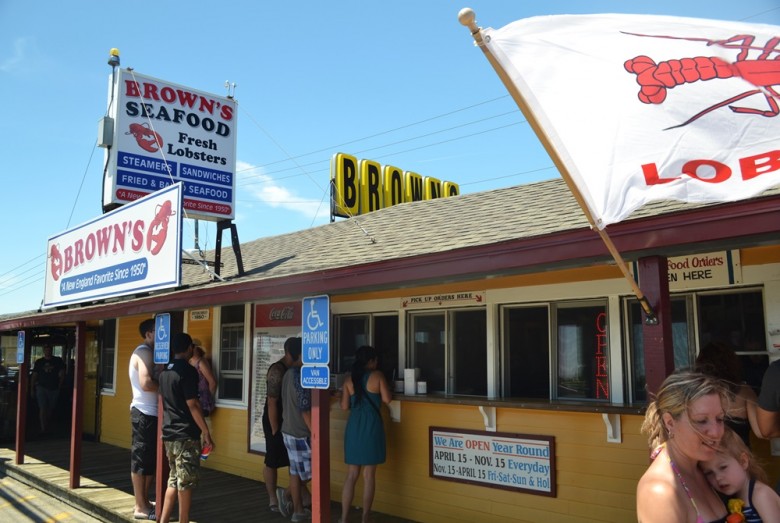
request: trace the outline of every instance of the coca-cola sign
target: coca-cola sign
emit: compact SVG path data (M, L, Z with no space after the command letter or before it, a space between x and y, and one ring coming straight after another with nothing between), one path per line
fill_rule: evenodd
M255 327L301 326L301 306L300 302L281 302L283 303L263 304L255 304Z

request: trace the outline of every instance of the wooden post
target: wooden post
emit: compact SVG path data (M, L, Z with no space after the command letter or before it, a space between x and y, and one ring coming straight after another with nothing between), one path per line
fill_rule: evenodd
M329 391L321 389L312 389L312 432L311 436L312 454L312 523L323 523L331 521L330 512L330 465L329 442L329 420L330 400Z
M646 383L646 388L649 394L657 392L662 382L674 369L674 360L671 309L668 280L668 261L666 257L660 256L652 256L638 259L638 276L646 295L649 299L656 314L657 324L643 323L643 341Z
M26 329L25 334L24 361L19 366L19 371L17 375L17 408L16 431L16 464L21 466L24 462L27 416L28 388L32 340L32 331Z
M84 321L78 321L76 325L76 352L73 390L65 393L71 393L73 398L71 428L70 455L70 477L69 488L74 489L80 487L80 469L82 450L82 432L85 364L86 340L86 329Z

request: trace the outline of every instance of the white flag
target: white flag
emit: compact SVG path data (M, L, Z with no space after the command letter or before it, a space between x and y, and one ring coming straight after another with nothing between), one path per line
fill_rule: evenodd
M691 202L719 202L746 199L780 183L780 26L672 17L610 14L535 17L518 21L497 30L483 30L485 44L525 99L545 138L554 147L600 229L623 219L650 200L675 199Z

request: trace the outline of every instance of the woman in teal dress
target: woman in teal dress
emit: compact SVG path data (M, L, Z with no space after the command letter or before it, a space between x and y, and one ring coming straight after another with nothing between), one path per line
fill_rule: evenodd
M355 360L350 374L346 378L343 386L340 406L344 410L350 410L345 432L344 445L345 462L348 468L342 493L342 513L341 522L346 523L353 498L355 485L362 469L364 482L362 522L367 522L373 501L375 490L375 479L377 465L385 462L386 456L385 435L381 413L381 403L389 404L392 398L385 376L381 371L377 370L379 355L377 349L370 346L361 346L356 352Z

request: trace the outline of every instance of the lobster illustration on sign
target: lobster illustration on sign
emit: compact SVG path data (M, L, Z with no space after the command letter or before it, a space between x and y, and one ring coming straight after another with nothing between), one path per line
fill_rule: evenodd
M735 113L774 117L780 114L780 93L775 86L780 86L780 36L770 38L763 47L754 46L755 35L737 35L725 40L713 40L702 38L692 38L624 33L636 36L706 42L707 45L739 50L736 60L733 64L717 57L702 57L675 59L657 63L650 57L641 55L626 61L623 66L630 73L636 74L637 83L641 86L638 96L639 100L646 104L662 104L666 98L668 89L695 82L740 77L752 84L755 88L735 95L702 110L683 123L668 129L683 127L717 109L727 106ZM739 101L755 95L763 95L769 107L765 109L732 105ZM759 51L753 59L749 59L750 51Z
M161 149L164 143L160 135L146 124L132 123L129 127L129 132L124 134L132 134L141 148L148 152L154 153Z
M53 280L56 281L58 280L62 272L62 256L57 246L53 244L50 250L50 269Z
M171 201L167 200L162 205L158 205L156 209L156 213L154 218L149 225L146 244L147 250L153 255L157 255L164 245L167 237L169 218L175 215L175 211L173 211Z

